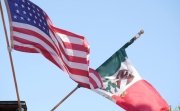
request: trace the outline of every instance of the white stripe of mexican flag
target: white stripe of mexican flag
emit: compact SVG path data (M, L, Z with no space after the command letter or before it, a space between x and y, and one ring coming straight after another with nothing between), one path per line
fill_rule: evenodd
M95 91L100 94L113 101L118 105L127 111L169 111L169 107L165 100L164 100L156 90L156 89L146 81L141 78L139 74L130 62L128 61L127 56L125 49L121 48L99 67L96 71L101 75L103 82L104 87L101 89L96 89Z

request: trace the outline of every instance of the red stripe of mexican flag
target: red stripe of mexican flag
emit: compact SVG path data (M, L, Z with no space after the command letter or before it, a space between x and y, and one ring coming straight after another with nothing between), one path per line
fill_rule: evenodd
M96 89L95 91L100 94L113 101L118 105L127 111L169 111L169 107L167 103L160 95L153 86L150 85L147 81L143 80L132 64L128 61L127 56L127 55L124 48L121 48L106 61L96 70L101 76L103 81L103 86L105 86L101 89Z

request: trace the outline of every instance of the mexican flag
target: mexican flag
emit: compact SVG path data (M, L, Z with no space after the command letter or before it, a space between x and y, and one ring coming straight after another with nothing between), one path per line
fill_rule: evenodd
M138 72L137 71L129 61L126 54L125 49L129 44L128 45L126 44L114 54L106 61L99 67L95 70L101 75L102 79L104 85L102 89L96 89L95 91L101 95L111 100L124 109L124 110L129 111L169 111L169 107L167 103L160 95L153 86L146 81L142 79Z

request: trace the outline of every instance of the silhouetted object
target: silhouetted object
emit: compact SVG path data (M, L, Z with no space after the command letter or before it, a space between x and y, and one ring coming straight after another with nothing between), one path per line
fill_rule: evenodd
M18 102L16 101L0 101L0 111L18 111ZM21 108L22 110L20 111L27 111L27 107L25 101L21 101L20 104L21 102Z

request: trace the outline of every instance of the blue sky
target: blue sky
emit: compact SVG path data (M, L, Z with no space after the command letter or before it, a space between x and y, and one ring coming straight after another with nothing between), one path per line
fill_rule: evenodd
M46 12L57 27L82 35L86 37L91 47L90 60L90 65L95 69L100 65L116 51L129 40L141 29L145 31L144 35L127 49L127 55L142 77L153 85L167 102L174 107L180 104L180 92L179 88L180 82L179 78L180 60L180 43L179 45L180 37L180 6L180 0L153 0L149 1L143 0L138 0L134 1L128 0L113 0L109 1L101 0L91 0L87 1L81 0L50 0L52 1L44 0L31 0L36 4L42 8ZM28 107L28 111L48 111L54 107L58 102L74 88L75 88L77 84L53 64L47 60L40 54L33 54L18 52L14 50L12 53L13 57L21 100L25 100ZM99 110L108 111L123 111L121 108L105 98L89 90L82 88L80 88L60 106L57 110L66 111L73 111L71 110L79 111L95 111ZM1 20L0 25L0 34L1 32L0 41L0 100L16 100L16 96L8 55L6 48L5 37ZM8 32L9 32L8 19L3 0L2 0Z

